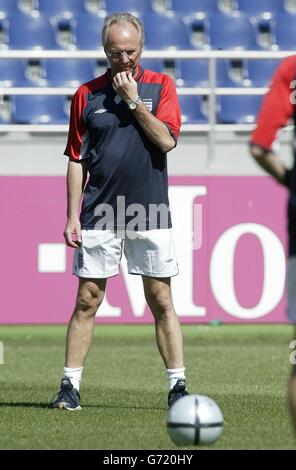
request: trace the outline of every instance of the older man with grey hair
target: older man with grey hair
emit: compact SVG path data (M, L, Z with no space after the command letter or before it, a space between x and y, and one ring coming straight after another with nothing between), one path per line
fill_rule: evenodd
M64 235L67 245L75 249L73 271L79 279L76 305L68 327L65 368L60 390L49 406L53 408L75 410L81 409L79 388L84 362L90 348L96 313L103 299L108 278L118 274L122 252L126 256L129 273L141 275L146 299L154 317L157 345L167 371L169 390L168 401L169 407L178 399L187 394L186 388L181 327L173 305L170 283L171 277L179 273L173 245L171 216L169 207L166 153L175 148L181 123L179 106L174 82L168 75L143 69L140 64L144 41L144 31L142 23L127 12L106 17L102 33L102 43L110 64L105 74L79 87L72 100L69 135L65 153L69 158L67 177L68 200L67 221ZM82 209L79 217L80 202L83 195ZM157 209L151 213L151 206Z

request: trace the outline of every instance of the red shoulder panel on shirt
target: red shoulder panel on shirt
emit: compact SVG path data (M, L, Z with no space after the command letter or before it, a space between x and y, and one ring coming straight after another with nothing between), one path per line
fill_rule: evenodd
M80 86L74 95L72 100L71 107L70 121L67 145L64 154L70 157L70 159L78 161L88 157L87 155L83 153L83 143L87 136L87 132L83 120L83 112L87 103L87 96L89 93L104 87L110 82L107 73Z
M256 127L251 138L251 144L257 145L267 150L271 148L272 144L276 137L277 131L281 128L287 125L288 120L293 116L295 109L295 105L293 101L295 86L292 82L296 79L296 55L287 58L282 61L273 75L269 91L264 98L257 119Z

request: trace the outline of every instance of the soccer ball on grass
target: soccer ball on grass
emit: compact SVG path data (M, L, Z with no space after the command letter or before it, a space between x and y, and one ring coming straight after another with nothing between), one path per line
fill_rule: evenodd
M169 411L167 425L168 432L174 443L180 446L193 445L206 445L215 442L219 437L223 430L223 416L221 411L217 404L209 397L201 395L187 395L177 400L171 407Z

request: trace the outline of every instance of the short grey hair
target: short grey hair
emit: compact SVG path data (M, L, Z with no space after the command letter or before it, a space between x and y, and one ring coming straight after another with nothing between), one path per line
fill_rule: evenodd
M105 51L108 40L108 30L111 25L115 24L122 25L127 23L131 23L135 27L139 33L140 37L140 43L142 48L144 44L144 27L141 21L136 17L129 13L115 13L105 17L104 21L104 25L102 31L102 44Z

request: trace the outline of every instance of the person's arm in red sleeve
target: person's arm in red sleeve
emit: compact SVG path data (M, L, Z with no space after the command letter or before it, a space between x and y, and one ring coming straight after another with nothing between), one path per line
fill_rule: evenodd
M140 102L135 110L132 111L139 124L148 138L154 144L165 154L175 147L179 131L180 125L178 119L180 112L173 81L169 76L164 76L163 88L161 93L160 102L155 116L148 110L144 103ZM117 94L125 101L135 99L137 95L137 82L133 79L132 74L127 75L123 72L116 75L113 81L113 86ZM166 107L166 111L162 110Z
M85 126L83 118L83 114L86 104L87 93L88 91L85 86L81 86L76 92L73 97L71 105L70 120L68 139L66 148L63 155L67 155L71 160L78 161L88 158L87 150L88 134L87 130Z
M260 166L272 176L280 183L289 187L289 181L290 171L284 165L276 153L272 149L272 145L279 129L287 125L289 119L293 116L295 106L293 103L293 90L292 83L296 76L296 56L292 56L282 61L274 74L269 92L265 96L259 113L257 119L256 127L251 138L251 153Z
M87 166L86 159L88 158L87 149L88 134L85 128L83 120L83 113L86 103L85 91L82 86L76 93L72 99L70 119L70 125L67 146L64 153L69 157L67 176L67 220L64 235L65 241L67 245L74 248L78 247L81 242L81 226L79 218L80 206L81 199L87 176Z

